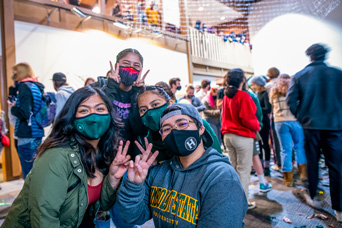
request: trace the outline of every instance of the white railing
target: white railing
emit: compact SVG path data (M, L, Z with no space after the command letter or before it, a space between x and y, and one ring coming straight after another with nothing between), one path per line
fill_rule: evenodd
M212 34L205 32L200 31L189 26L188 31L191 49L191 53L193 56L212 60L224 63L235 65L238 67L244 67L253 68L252 63L252 54L250 48L248 44L243 44L236 42L229 43L229 41L225 42L222 37Z

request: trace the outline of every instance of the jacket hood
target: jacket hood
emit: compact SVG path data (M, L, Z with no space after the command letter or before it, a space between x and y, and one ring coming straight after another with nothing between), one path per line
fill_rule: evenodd
M59 91L64 91L70 94L72 94L75 90L70 86L65 85L61 86L58 90Z
M182 169L182 166L178 156L174 156L172 159L173 162L170 163L173 170L177 170L181 172L185 172L196 169L204 165L207 165L211 163L222 162L226 163L230 165L230 163L228 157L225 155L221 154L211 147L207 149L201 157L188 167L186 169Z
M41 83L36 81L32 81L28 80L29 81L21 82L22 83L29 82L34 84L38 86L38 87L43 93L45 86Z

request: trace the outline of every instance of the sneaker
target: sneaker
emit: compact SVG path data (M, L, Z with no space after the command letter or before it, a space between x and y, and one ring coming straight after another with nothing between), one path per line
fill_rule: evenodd
M264 168L264 176L271 176L270 173L270 168L268 167L266 168Z
M256 207L256 203L254 202L248 202L248 210L253 209Z
M261 183L260 184L260 192L265 193L270 192L268 191L272 190L272 184L268 183L265 184Z
M342 223L342 210L341 212L335 211L337 221L341 223Z

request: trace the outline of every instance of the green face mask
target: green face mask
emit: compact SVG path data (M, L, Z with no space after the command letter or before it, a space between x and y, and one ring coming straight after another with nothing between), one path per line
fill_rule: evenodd
M165 103L165 104L161 106L154 109L150 109L141 117L143 124L151 130L154 131L159 131L160 127L160 118L164 110L168 107L168 103Z
M86 138L92 140L96 140L100 138L105 134L109 127L111 122L111 117L109 113L107 114L98 114L94 113L83 117L77 118L75 119L74 124L75 129Z

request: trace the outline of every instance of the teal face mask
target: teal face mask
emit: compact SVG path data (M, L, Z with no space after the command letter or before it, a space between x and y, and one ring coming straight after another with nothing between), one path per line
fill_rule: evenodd
M83 117L76 118L74 122L74 126L76 130L86 138L92 140L96 140L100 138L105 134L109 127L111 122L111 117L109 113L107 114L98 114L94 113Z
M150 109L141 117L143 124L151 130L154 131L159 131L160 127L160 118L164 110L168 107L168 103L165 103L165 104L161 106L154 109Z

